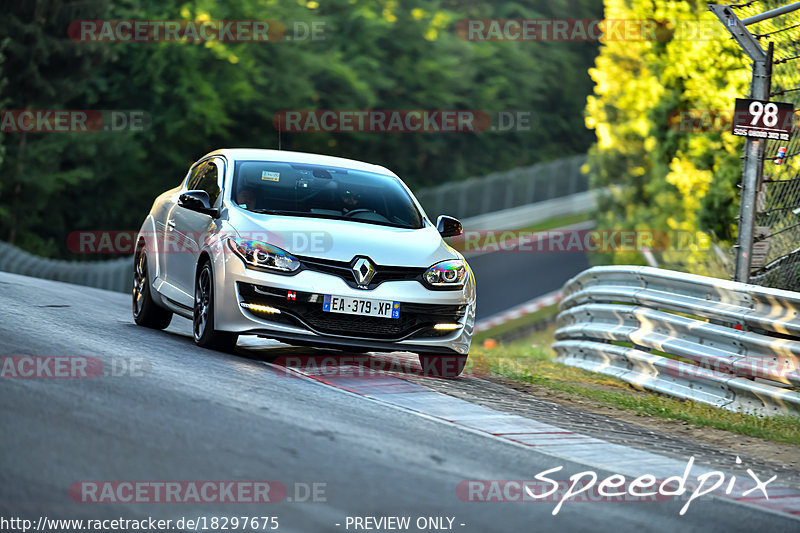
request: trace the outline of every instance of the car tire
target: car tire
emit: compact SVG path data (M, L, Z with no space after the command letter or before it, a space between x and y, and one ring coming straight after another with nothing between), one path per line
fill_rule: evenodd
M235 349L239 334L215 330L214 317L214 277L210 262L207 260L199 267L195 282L193 318L193 337L196 344L201 347L227 352L231 352Z
M419 354L419 362L422 367L423 375L428 377L451 378L459 377L466 365L468 356L464 355L449 354L443 355L427 355Z
M159 306L152 298L147 263L147 257L143 246L139 245L134 256L134 266L132 296L132 311L135 323L141 326L162 330L168 327L173 316L172 312Z

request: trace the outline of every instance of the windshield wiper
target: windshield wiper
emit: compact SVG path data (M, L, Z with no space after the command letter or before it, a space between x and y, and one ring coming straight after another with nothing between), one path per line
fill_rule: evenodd
M298 211L285 210L263 209L248 209L252 212L263 214L275 215L296 216L310 216L310 213L306 212Z
M325 214L302 211L285 210L263 209L251 209L250 211L260 214L264 214L282 216L291 216L313 218L315 218L345 220L345 218L340 215Z
M392 227L407 229L420 229L406 223L394 223L387 220L386 222L360 219L354 218L348 218L338 215L315 213L299 211L263 209L249 209L249 211L261 214L284 216L298 216L310 218L315 218L335 220L343 220L345 221Z

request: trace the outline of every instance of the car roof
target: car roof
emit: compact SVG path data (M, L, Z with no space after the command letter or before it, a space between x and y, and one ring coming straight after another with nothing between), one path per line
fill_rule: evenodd
M232 161L241 160L262 161L273 161L314 164L366 171L385 175L396 176L393 172L382 166L376 165L355 160L326 155L280 150L240 148L222 149L216 150L204 156L221 155Z

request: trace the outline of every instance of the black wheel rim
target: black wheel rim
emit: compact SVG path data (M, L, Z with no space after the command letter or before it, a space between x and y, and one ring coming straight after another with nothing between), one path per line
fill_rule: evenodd
M137 318L141 313L144 302L144 298L145 284L147 279L146 258L145 254L140 251L136 253L134 268L132 299L133 313Z
M195 292L195 301L193 317L193 327L195 339L200 339L205 332L208 322L210 302L211 282L210 273L208 268L203 268L200 273L197 280Z

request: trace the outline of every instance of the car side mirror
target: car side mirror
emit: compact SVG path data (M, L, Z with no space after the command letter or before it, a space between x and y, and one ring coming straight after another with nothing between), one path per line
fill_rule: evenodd
M437 229L442 237L450 237L462 234L463 229L460 221L452 217L443 215L438 217L437 222Z
M190 190L180 195L178 201L178 205L187 209L213 216L217 216L218 211L210 206L210 195L205 190Z

